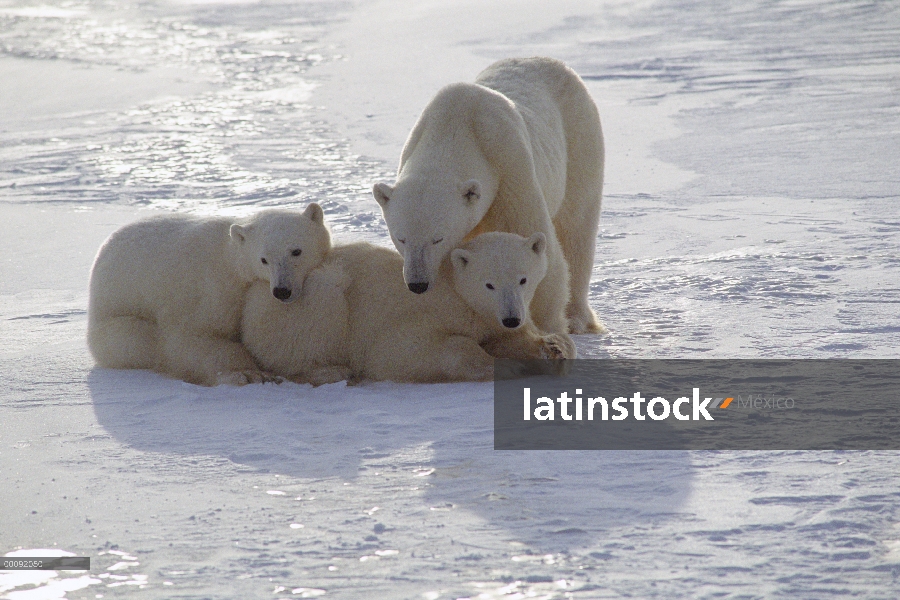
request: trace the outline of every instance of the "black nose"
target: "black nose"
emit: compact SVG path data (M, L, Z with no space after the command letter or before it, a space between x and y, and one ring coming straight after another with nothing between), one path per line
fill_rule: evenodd
M286 301L289 300L292 294L292 290L288 288L281 287L277 287L273 289L273 293L274 297L282 301Z
M417 294L421 294L427 291L429 284L428 282L416 282L414 283L409 283L408 286L409 290Z
M512 317L506 318L501 321L503 325L508 328L517 328L520 323L520 319Z

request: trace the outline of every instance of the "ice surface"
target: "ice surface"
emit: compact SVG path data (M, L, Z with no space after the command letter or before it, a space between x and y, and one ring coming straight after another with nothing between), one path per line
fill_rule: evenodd
M900 592L900 460L895 452L492 452L491 385L261 385L204 389L148 373L94 369L84 343L87 278L93 254L111 230L158 209L239 214L263 207L322 203L338 239L390 244L370 184L392 177L404 138L427 99L443 84L472 78L501 56L548 54L566 60L583 76L600 109L607 143L607 179L591 301L612 333L578 338L581 355L599 357L898 357L900 353L900 169L900 5L868 2L491 2L130 2L0 0L0 553L49 549L92 557L92 572L0 573L0 598L522 598L748 598L897 597Z

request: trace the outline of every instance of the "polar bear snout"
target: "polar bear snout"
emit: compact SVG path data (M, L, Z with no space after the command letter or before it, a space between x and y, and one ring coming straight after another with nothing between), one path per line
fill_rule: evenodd
M499 293L500 300L497 313L497 317L500 323L507 329L516 329L523 323L523 315L527 315L527 304L520 291L512 286L503 286Z
M422 245L409 243L408 245L401 245L401 253L404 259L403 274L403 278L409 290L414 293L419 294L425 293L429 288L430 282L434 277L434 272L431 268L431 263L434 259L432 250Z
M275 287L272 291L274 297L282 302L286 302L290 301L292 295L292 291L290 288L282 287Z

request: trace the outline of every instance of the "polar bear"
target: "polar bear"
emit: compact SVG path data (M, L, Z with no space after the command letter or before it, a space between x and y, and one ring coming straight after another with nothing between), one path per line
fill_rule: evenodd
M331 245L321 206L311 203L305 211L267 210L240 222L221 217L207 218L179 215L162 215L132 223L113 233L101 247L92 267L88 313L88 346L99 367L151 369L201 385L239 384L269 380L239 341L239 329L244 297L251 282L260 281L274 301L291 302L301 295L307 273L322 262Z
M350 307L347 292L350 287L350 279L344 267L344 258L357 245L353 245L332 250L322 263L307 275L301 298L296 302L288 304L274 301L264 282L258 281L251 285L246 294L241 325L241 341L262 368L269 372L300 382L321 385L351 378L352 373L347 365L347 346L350 336Z
M380 205L394 243L404 259L404 279L411 291L421 294L433 286L442 262L461 242L486 231L506 231L528 236L537 231L547 235L549 272L537 291L531 309L535 324L543 331L581 333L606 331L587 302L600 214L604 163L604 145L597 108L578 75L562 62L550 58L506 59L489 66L474 82L453 84L441 89L423 112L403 146L396 184L376 183L372 192Z
M567 334L543 334L531 323L528 306L547 269L546 236L538 232L529 238L494 231L477 237L452 253L452 260L445 263L433 293L421 295L410 294L402 276L404 261L395 251L363 242L335 247L322 264L309 274L302 298L289 306L274 301L259 282L251 286L247 296L242 324L242 341L263 368L298 381L319 384L348 379L391 380L401 382L431 382L491 379L494 357L521 359L575 358L575 346Z

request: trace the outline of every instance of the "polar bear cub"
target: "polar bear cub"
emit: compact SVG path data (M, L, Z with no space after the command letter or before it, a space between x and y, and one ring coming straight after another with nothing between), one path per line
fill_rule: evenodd
M113 233L100 248L91 271L87 343L99 367L150 369L202 385L240 384L268 379L240 342L240 321L246 292L252 281L260 282L273 302L291 302L301 296L306 275L323 260L330 247L330 235L323 222L322 208L311 203L304 212L268 209L240 222L221 217L207 218L179 215L162 215L132 223Z
M532 323L528 309L535 290L547 272L546 239L541 232L527 238L513 234L496 232L481 235L453 252L431 294L411 295L403 279L403 257L391 250L363 242L335 247L319 267L310 273L301 300L289 305L274 302L261 283L252 285L247 295L242 326L243 342L263 368L296 380L320 384L349 378L409 382L434 382L491 379L494 357L523 359L575 357L575 347L568 335L541 334Z

